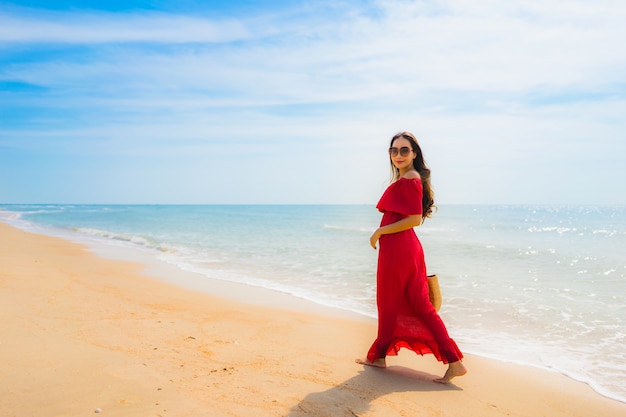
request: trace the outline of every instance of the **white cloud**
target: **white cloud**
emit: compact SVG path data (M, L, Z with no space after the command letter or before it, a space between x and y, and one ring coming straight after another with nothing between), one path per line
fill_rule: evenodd
M245 28L237 20L215 20L182 15L176 15L154 12L136 12L129 14L98 12L43 12L27 9L18 14L0 13L0 41L7 43L36 43L53 44L58 43L75 44L126 43L142 42L165 43L205 42L212 43L230 42L245 39L250 37Z
M551 165L580 180L601 183L606 173L586 178L577 170L583 160L595 169L606 160L618 167L613 155L623 149L626 55L617 52L626 36L626 6L616 2L460 2L380 1L375 12L338 6L332 15L315 15L310 9L221 20L205 16L168 15L163 13L102 14L73 12L0 15L0 40L14 49L33 50L33 60L6 62L0 68L0 78L43 86L46 93L16 95L13 102L16 106L49 108L48 122L0 130L0 139L19 136L21 149L47 149L51 152L87 155L147 156L156 160L168 154L187 161L194 154L218 159L241 146L249 151L249 166L260 172L255 181L276 183L280 176L265 168L286 165L295 168L303 154L315 160L305 170L306 181L328 185L328 191L312 192L306 198L333 198L350 203L372 199L367 186L353 187L355 174L362 184L379 184L387 175L384 152L387 138L398 130L414 130L421 137L437 176L444 202L493 202L499 198L509 201L548 200L555 195L548 189L520 195L506 186L522 177L530 183L543 183ZM36 51L58 43L61 53L38 58ZM208 171L194 164L193 175ZM71 53L73 47L80 47L81 54Z
M620 70L626 66L626 55L614 52L620 40L626 38L626 28L621 23L626 16L625 6L594 8L580 4L548 2L541 8L511 3L467 7L467 2L446 2L446 14L423 14L424 2L417 2L411 7L405 2L383 2L384 12L380 19L357 16L348 21L341 16L331 22L316 19L303 31L304 21L287 22L280 34L281 25L270 17L224 22L204 18L156 14L121 16L70 15L58 21L4 18L4 41L70 42L86 44L146 41L158 43L183 42L200 43L175 49L144 49L139 46L102 48L87 61L53 62L27 67L17 66L4 77L21 77L30 82L73 84L110 77L136 88L157 84L169 93L170 89L190 90L223 86L227 91L291 102L317 102L359 100L421 94L425 91L457 90L491 92L520 92L536 86L592 87L623 80ZM242 41L227 48L212 48L204 43ZM264 42L269 32L273 33L270 42Z

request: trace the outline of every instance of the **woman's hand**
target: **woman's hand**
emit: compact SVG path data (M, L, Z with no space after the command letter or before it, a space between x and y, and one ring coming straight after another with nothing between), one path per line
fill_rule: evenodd
M380 232L380 228L379 228L371 235L370 240L370 245L371 245L373 249L377 249L377 243L380 238L381 234Z
M377 243L381 236L385 234L389 234L398 233L419 226L422 222L422 215L410 215L394 223L384 226L379 227L370 237L370 243L373 249L377 249Z

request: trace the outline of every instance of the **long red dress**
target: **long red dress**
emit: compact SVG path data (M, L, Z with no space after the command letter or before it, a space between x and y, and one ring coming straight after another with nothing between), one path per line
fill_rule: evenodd
M445 326L429 300L426 268L423 247L412 228L398 233L382 235L379 241L379 249L377 277L378 335L366 357L371 361L391 355L396 355L401 348L407 348L421 355L432 353L440 362L449 363L460 360L463 356L456 344L449 336ZM394 223L410 215L422 214L422 199L423 189L421 178L411 179L401 178L386 189L376 207L383 213L381 226Z

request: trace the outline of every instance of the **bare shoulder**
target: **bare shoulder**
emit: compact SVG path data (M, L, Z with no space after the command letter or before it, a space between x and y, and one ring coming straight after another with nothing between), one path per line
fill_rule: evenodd
M417 171L413 170L409 171L403 176L403 178L410 179L417 179L421 178L419 173Z

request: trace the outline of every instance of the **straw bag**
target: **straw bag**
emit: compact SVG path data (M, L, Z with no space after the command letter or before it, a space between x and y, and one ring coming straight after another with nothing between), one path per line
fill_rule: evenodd
M434 275L429 275L428 278L429 298L434 308L438 312L440 308L442 303L442 298L437 274Z

